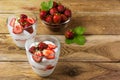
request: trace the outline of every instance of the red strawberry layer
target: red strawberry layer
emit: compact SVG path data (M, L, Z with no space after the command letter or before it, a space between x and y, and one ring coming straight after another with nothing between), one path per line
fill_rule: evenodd
M12 27L16 26L15 25L16 18L12 18L10 22L10 26Z
M35 22L36 21L32 18L29 18L27 15L23 14L21 14L20 17L20 19L12 18L10 22L10 26L13 27L13 33L18 34L22 33L23 31L24 30L25 30L31 34L33 33L33 27L32 26ZM17 20L17 26L15 23Z
M13 27L13 33L18 34L22 33L23 31L23 27L21 25L17 25Z
M29 48L29 51L32 55L33 60L38 63L38 62L42 62L42 59L45 58L49 60L54 59L55 59L55 48L56 50L57 46L53 44L47 44L43 42L39 42L38 45L34 46L34 45ZM36 58L36 56L37 56L37 57Z

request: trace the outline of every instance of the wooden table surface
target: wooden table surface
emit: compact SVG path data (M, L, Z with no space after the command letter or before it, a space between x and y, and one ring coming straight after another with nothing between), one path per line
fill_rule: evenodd
M65 31L59 32L53 32L47 29L41 22L39 18L39 13L40 3L43 1L48 1L46 0L0 0L0 80L120 80L120 27L120 0L68 0L56 0L59 1L63 4L71 9L72 11L73 16L68 28L73 28L77 26L82 26L86 28L85 36L87 40L88 41L84 44L86 45L80 46L75 44L71 44L69 45L65 43L64 32ZM50 77L44 78L40 77L34 73L31 67L28 62L26 55L25 50L18 48L13 41L10 35L9 34L6 24L6 20L8 16L15 13L16 12L28 12L30 11L34 12L37 16L38 18L38 22L37 35L48 34L56 36L60 41L62 46L59 61L55 70L52 75L48 76Z

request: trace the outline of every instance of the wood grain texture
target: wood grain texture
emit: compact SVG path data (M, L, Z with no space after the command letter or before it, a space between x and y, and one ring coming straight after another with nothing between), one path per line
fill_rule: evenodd
M98 1L94 0L68 0L70 1L64 0L54 0L60 2L70 8L72 8L70 9L74 12L72 13L81 12L120 12L119 10L120 10L119 6L120 7L119 1L120 2L119 0L110 0L109 2L106 0L96 0ZM37 12L38 12L40 5L41 2L45 0L37 0L36 1L32 0L27 1L21 0L20 1L16 0L11 0L13 1L9 0L0 0L0 5L1 5L0 9L0 13L8 13L6 12L11 13L18 11L18 12L22 11L20 12L26 12L30 10ZM48 0L46 0L46 1L50 1ZM9 6L11 7L8 7Z
M114 80L120 80L120 27L120 0L68 0L55 0L59 2L60 2L72 10L72 17L70 23L69 23L67 28L66 27L63 31L57 32L53 32L46 28L44 24L42 24L40 18L39 20L39 15L40 3L46 0L0 0L0 53L0 80L62 80ZM27 59L25 50L18 48L13 41L10 35L9 34L6 23L7 17L17 12L23 12L21 13L28 12L34 12L38 19L37 36L39 35L46 34L50 34L57 37L60 41L61 45L61 51L59 60L56 68L52 75L49 76L45 78L43 78L35 74L31 68L29 64ZM65 37L62 35L66 29L76 27L77 26L82 26L86 28L86 30L85 34L95 34L93 35L85 35L86 39L86 41L85 45L81 45L71 44L69 45L65 43ZM113 34L119 34L117 35L111 35ZM98 34L102 34L103 35L98 35ZM110 35L105 35L108 34Z
M53 35L55 36L60 40L61 44L61 49L60 60L63 61L78 61L87 62L85 61L91 62L93 61L94 62L98 61L99 63L99 61L106 62L106 61L111 62L119 62L120 60L120 54L119 56L120 48L120 35L92 35L86 36L87 41L86 41L85 45L82 46L74 44L70 44L70 45L65 43L65 39L63 35ZM23 50L17 47L13 41L10 35L5 34L1 34L3 35L0 35L0 60L3 61L25 61L27 60L25 54L25 50Z
M74 0L70 0L69 2L66 0L58 0L58 2L60 1L62 3L66 6L70 8L72 11L72 17L71 21L66 29L62 31L58 32L53 32L47 29L41 22L39 18L39 13L40 3L45 0L35 0L37 1L31 0L27 1L21 0L20 1L16 0L0 0L0 24L1 22L0 26L2 30L0 30L0 33L8 33L8 31L6 27L6 20L9 15L14 13L17 12L27 12L31 11L35 13L37 13L36 14L38 18L38 29L37 33L40 34L64 34L64 31L69 28L73 28L77 26L82 26L86 28L86 30L85 34L120 34L120 27L119 29L120 23L119 25L120 19L120 4L119 0L110 0L109 2L106 0ZM9 4L10 3L12 4Z
M3 80L61 80L62 77L62 80L119 80L120 76L119 77L120 73L120 69L118 70L110 70L109 67L110 67L109 65L106 67L102 66L104 67L99 66L95 64L89 63L74 62L70 63L72 62L58 62L58 63L55 70L52 75L51 75L48 77L44 78L40 77L34 73L31 67L28 63L29 62L0 62L0 73L1 71L0 75L0 79ZM113 64L111 63L111 65L115 65ZM97 64L99 64L98 62Z

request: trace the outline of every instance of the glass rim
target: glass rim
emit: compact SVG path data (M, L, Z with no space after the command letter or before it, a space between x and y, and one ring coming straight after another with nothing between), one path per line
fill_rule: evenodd
M25 29L29 28L33 25L37 23L38 19L34 12L15 12L13 13L8 16L6 22L8 26L8 19L13 16L14 17L16 17L17 18L15 14L19 14L18 15L22 14L26 14L27 16L27 14L31 14L35 17L34 18L32 17L34 20L35 18L35 23L26 28ZM32 18L30 16L28 15L28 17ZM18 16L18 18L19 18L19 17Z
M26 39L25 47L28 51L27 45L30 40L33 39L35 40L37 38L43 38L41 37L45 38L44 37L48 38L49 37L53 39L57 42L57 46L59 50L61 45L59 40L57 40L59 39L54 36L50 35L37 35L33 37L27 40Z
M42 22L48 25L54 25L52 26L57 25L55 26L59 25L63 25L69 22L70 22L71 18L70 16L68 19L68 20L59 24L55 24L53 23L51 24L41 19Z

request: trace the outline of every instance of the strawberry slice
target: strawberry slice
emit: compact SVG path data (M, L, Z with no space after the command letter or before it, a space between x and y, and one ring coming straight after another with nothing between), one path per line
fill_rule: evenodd
M42 57L40 56L44 56L43 55L41 51L36 51L34 54L37 56Z
M24 29L31 34L33 33L33 27L29 27L27 28Z
M34 24L35 22L36 21L32 18L27 18L27 20L30 24Z
M51 65L47 65L46 69L49 70L54 68L55 67Z
M57 46L56 45L48 44L48 49L55 49Z
M45 50L44 49L43 54L47 59L54 59L55 57L55 52L52 50Z
M46 43L40 42L38 45L39 50L41 51L47 48L48 46Z
M42 61L42 57L38 56L34 54L35 55L32 55L33 60L38 63Z
M29 53L30 51L33 55L35 53L36 49L36 48L37 47L33 46L29 49Z
M23 27L21 25L17 25L13 27L13 33L18 34L22 33L23 31Z
M10 22L10 26L12 27L16 26L15 25L16 18L12 18Z

